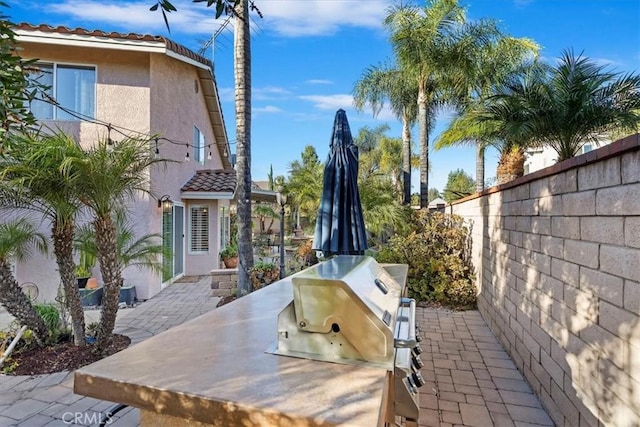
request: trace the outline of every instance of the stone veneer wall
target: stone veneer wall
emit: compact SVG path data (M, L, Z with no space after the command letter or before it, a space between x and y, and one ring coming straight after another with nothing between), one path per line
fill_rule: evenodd
M226 297L234 294L236 289L238 280L237 269L215 269L210 271L211 279L212 296Z
M607 146L464 199L452 206L451 211L473 221L473 254L478 277L479 310L525 376L557 425L588 426L640 426L640 136L636 134Z

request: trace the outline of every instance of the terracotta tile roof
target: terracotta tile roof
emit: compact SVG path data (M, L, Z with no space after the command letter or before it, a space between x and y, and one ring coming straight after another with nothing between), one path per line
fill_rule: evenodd
M206 192L213 192L234 193L236 188L236 170L198 170L194 176L181 188L181 192L189 192L193 191Z
M36 31L47 33L69 34L74 35L106 38L137 41L154 42L160 42L164 43L167 49L185 57L189 58L212 68L212 64L210 60L171 40L161 36L145 35L133 33L106 32L99 30L89 30L81 28L77 28L73 29L65 26L59 26L55 27L44 24L34 25L27 23L20 23L15 26L13 30Z

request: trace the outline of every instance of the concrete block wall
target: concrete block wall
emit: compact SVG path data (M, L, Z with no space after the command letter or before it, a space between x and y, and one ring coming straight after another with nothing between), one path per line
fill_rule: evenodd
M513 182L467 198L452 206L451 211L473 221L473 253L477 274L480 312L529 382L558 426L640 426L640 136L635 135L595 151L523 177Z

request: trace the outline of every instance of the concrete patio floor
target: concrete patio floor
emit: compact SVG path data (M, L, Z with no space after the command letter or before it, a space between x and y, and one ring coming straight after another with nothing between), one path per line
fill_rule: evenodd
M455 312L443 309L418 308L418 323L421 329L424 367L421 371L426 383L420 390L420 426L451 426L455 425L474 426L553 426L551 420L526 382L477 311ZM73 373L63 372L55 374L36 376L0 376L0 427L24 427L89 425L98 426L101 414L114 403L73 394ZM150 300L132 309L124 309L116 324L116 332L130 336L134 344L215 308L220 298L211 296L210 277L204 276L194 283L174 283ZM127 408L114 416L108 425L114 427L132 427L138 425L139 410Z

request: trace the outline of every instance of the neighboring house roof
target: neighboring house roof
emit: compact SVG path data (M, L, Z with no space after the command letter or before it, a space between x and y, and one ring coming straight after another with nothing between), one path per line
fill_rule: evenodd
M433 208L439 207L437 206L439 205L446 205L447 203L446 201L441 198L436 198L429 202L428 207Z
M192 178L181 188L182 198L186 199L190 198L207 199L232 199L234 195L237 182L235 170L198 170Z
M226 130L215 79L212 69L212 61L171 40L161 36L146 35L131 33L108 32L78 28L73 29L65 26L34 25L27 23L19 23L14 28L17 41L81 47L122 50L163 54L196 67L210 119L213 128L217 146L220 153L230 152ZM229 158L221 155L224 168L232 168Z

